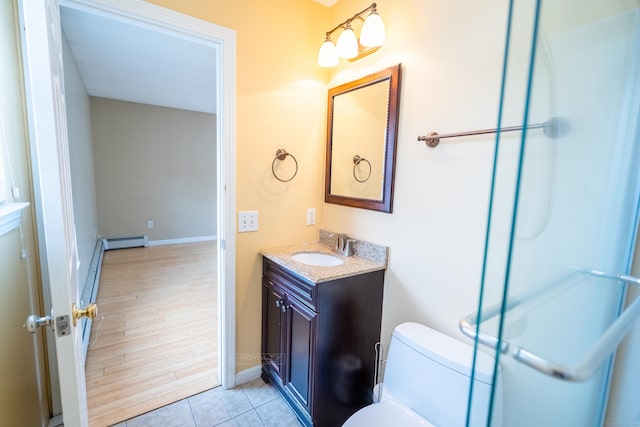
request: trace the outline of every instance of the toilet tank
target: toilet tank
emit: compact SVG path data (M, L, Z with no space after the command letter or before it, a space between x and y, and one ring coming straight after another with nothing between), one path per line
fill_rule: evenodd
M394 330L385 368L382 400L396 400L432 423L439 426L465 426L466 419L473 352L473 347L444 334L417 323L403 323ZM493 379L494 358L487 354L479 351L477 357L470 426L486 426L486 422ZM502 417L502 387L497 384L492 426L500 426Z

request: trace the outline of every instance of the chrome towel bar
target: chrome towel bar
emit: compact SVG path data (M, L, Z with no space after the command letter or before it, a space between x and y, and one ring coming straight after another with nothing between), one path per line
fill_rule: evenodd
M610 356L627 334L640 316L640 297L637 297L607 329L587 355L574 367L568 366L545 359L539 355L520 347L515 347L510 355L516 360L544 374L567 381L577 382L589 379L600 367L605 360ZM509 354L510 343L491 335L479 331L479 324L500 314L501 310L501 304L495 304L480 312L473 313L460 320L459 327L464 335L475 340L484 345L497 350L504 354ZM571 275L565 279L530 293L519 299L511 299L507 301L505 308L506 312L524 304L560 292L576 283L575 275ZM585 270L588 275L617 280L636 285L640 285L640 278L622 274L614 274L596 270Z
M563 380L576 382L588 380L598 369L601 365L612 353L624 338L640 315L640 297L637 297L609 327L601 337L592 349L579 363L576 367L569 367L546 360L538 355L522 348L516 348L513 353L514 359L547 375Z
M517 298L510 297L507 301L505 307L505 312L525 304L529 304L539 300L550 299L564 291L586 277L578 273L578 271L574 271L566 275L541 288L522 295ZM497 337L478 331L477 325L499 315L502 309L502 303L497 303L480 312L476 312L472 313L460 320L459 325L460 330L467 336L473 339L477 338L479 342L486 346L497 350L499 341ZM507 353L510 344L506 341L502 340L500 344L500 353Z
M428 147L434 148L438 146L440 142L440 139L492 133L518 131L525 129L525 126L519 125L521 126L514 126L468 131L444 134L439 134L436 132L431 132L425 136L418 136L417 140L421 142L424 141ZM539 129L543 129L545 135L551 137L556 136L558 132L559 120L558 118L551 118L545 122L526 125L526 130Z

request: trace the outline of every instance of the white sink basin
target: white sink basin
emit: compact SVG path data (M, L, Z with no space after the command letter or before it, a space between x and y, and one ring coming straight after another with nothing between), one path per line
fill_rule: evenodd
M343 264L343 261L339 258L329 254L321 253L300 253L292 256L292 260L305 264L315 266L335 266Z

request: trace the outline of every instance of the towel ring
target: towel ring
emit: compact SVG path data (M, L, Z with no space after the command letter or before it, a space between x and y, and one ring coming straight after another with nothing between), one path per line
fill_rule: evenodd
M272 173L276 179L282 182L288 182L292 180L297 174L298 170L298 163L295 157L291 154L287 152L283 149L277 149L275 157L272 163ZM293 160L295 164L295 171L292 176L288 179L283 179L278 176L275 170L275 166L276 160L281 160L281 161L285 160L287 156L290 156Z
M363 183L367 181L370 178L372 170L371 163L365 158L358 156L360 155L355 155L353 158L354 167L353 168L353 175L356 181ZM368 175L363 179L362 180L357 177L356 172L356 168L361 162L365 162L368 164L369 170Z

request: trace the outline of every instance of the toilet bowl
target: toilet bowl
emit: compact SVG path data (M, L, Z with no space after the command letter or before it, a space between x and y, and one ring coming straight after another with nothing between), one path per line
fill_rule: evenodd
M473 360L473 347L423 325L409 322L397 326L393 333L388 355L380 401L360 409L345 422L344 427L405 426L427 426L453 427L465 426ZM472 405L469 425L473 427L486 425L493 379L494 359L489 355L479 351L476 357L476 363L473 378L474 384ZM502 401L502 387L498 375L491 423L493 427L501 427Z

